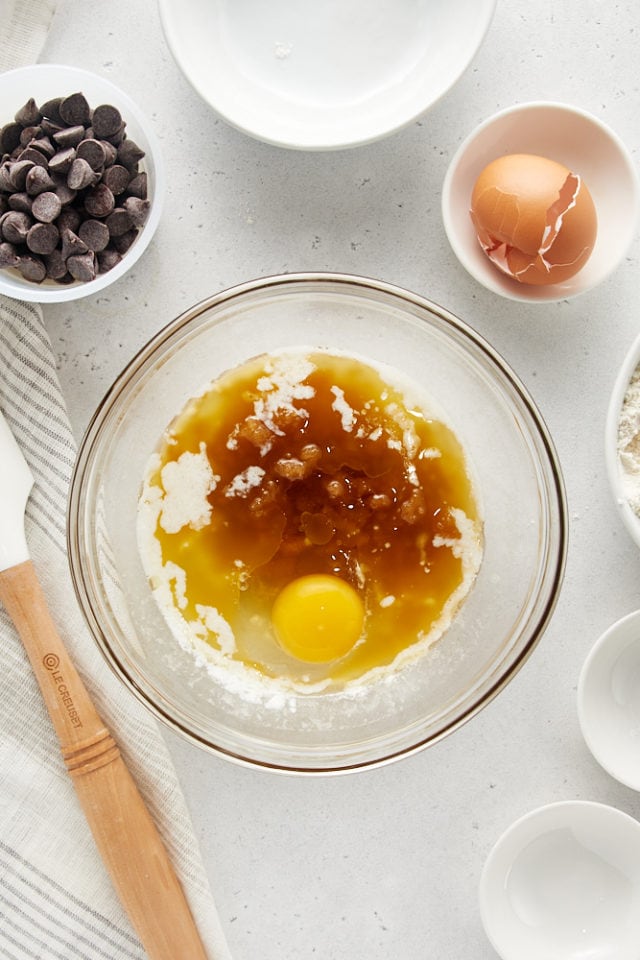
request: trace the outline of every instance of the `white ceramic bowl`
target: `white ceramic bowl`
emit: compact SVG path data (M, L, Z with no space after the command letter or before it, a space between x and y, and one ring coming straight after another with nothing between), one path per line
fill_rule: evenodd
M482 285L501 296L524 302L545 302L563 300L588 291L607 278L622 260L634 236L638 221L640 190L634 165L628 150L616 134L596 117L569 105L551 102L532 102L515 105L487 119L467 137L453 157L444 180L442 196L442 214L446 233L452 248L462 265ZM503 273L487 258L479 243L469 215L471 195L476 179L487 164L498 157L513 153L526 153L540 155L557 161L582 176L593 198L598 218L598 232L594 249L587 263L575 276L564 282L546 286L537 286L522 284Z
M609 774L628 787L640 791L640 609L617 621L598 639L585 661L580 676L578 688L578 715L584 738L594 757Z
M486 861L480 882L480 912L487 936L502 960L640 960L640 823L616 808L588 801L565 801L538 808L513 823L497 842Z
M612 392L607 413L605 432L605 459L608 476L614 499L623 522L636 544L640 547L640 518L629 504L628 488L632 475L621 459L618 439L620 418L626 394L632 375L640 363L640 334L632 344L616 378ZM638 459L638 469L640 472L640 453ZM637 482L640 486L640 476ZM640 431L640 422L637 427Z
M423 113L456 82L473 58L491 21L496 0L451 0L447 4L430 0L379 0L372 6L369 0L332 0L322 3L295 3L290 0L235 2L228 0L160 0L160 11L167 40L176 61L197 92L227 121L254 137L277 145L305 149L334 149L369 142L397 130Z
M126 134L146 152L140 167L148 174L148 195L151 205L147 221L134 242L118 264L106 273L100 274L94 280L61 285L49 280L39 284L26 280L15 270L0 270L0 293L16 299L42 303L68 301L96 294L117 280L137 262L149 244L160 220L165 190L165 175L160 146L147 118L129 96L105 78L79 68L53 64L37 64L0 74L0 126L13 119L15 113L32 96L38 104L52 98L82 91L92 108L108 102L119 109L126 124Z

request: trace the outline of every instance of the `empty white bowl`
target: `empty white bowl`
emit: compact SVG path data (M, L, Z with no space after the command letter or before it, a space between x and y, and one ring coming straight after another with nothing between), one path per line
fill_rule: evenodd
M586 659L580 675L578 690L578 715L585 741L597 761L614 778L632 789L640 791L640 609L617 621L598 639Z
M494 948L504 960L640 960L640 823L614 807L588 801L567 801L551 804L534 810L512 824L497 842L486 861L480 882L480 912L486 933Z
M532 102L513 106L485 120L462 144L451 161L443 184L442 213L445 230L453 251L467 271L480 283L493 292L516 301L541 302L563 300L588 291L608 277L622 260L635 234L640 202L640 190L634 165L628 150L616 134L597 118L573 106L551 102ZM596 208L598 223L597 239L589 260L575 276L563 282L545 286L525 285L506 275L491 262L480 246L469 215L471 196L476 179L488 163L499 157L515 153L535 154L557 161L582 177L592 196Z
M630 453L622 458L619 440L619 426L625 398L632 375L640 363L640 334L632 344L625 358L615 381L608 408L605 432L605 458L608 476L614 499L624 524L636 544L640 547L640 517L630 506L630 498L633 494L633 486L640 488L640 449L636 458ZM640 417L637 429L640 433Z
M276 145L306 149L334 149L372 141L402 127L423 113L459 79L480 46L493 14L496 0L456 0L435 4L430 0L379 0L373 5L367 0L327 0L323 3L296 3L289 0L234 2L227 0L159 0L164 31L175 60L195 89L223 118L246 133Z
M146 171L148 179L148 197L151 202L148 218L134 242L116 266L88 282L75 281L69 284L59 284L51 280L38 283L26 280L15 270L0 270L0 293L19 300L43 303L69 301L96 294L123 276L139 259L148 246L160 220L165 188L165 175L160 146L147 118L129 96L104 77L75 67L52 64L36 64L0 74L0 126L13 119L15 113L32 97L40 104L52 98L82 92L92 108L105 103L118 107L126 124L126 133L146 154L139 167Z

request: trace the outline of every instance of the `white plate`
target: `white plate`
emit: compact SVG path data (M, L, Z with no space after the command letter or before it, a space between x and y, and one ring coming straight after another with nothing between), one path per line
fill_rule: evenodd
M620 416L626 392L632 375L640 362L640 334L631 346L617 376L611 396L607 414L605 433L605 458L608 476L614 499L626 528L637 545L640 546L640 518L630 506L625 488L624 471L618 451L618 433Z
M588 291L607 278L622 260L635 234L640 206L640 189L633 161L626 147L615 133L595 116L570 105L551 102L533 102L515 105L485 120L461 145L451 162L443 184L442 213L445 230L454 253L468 272L486 288L509 299L526 302L545 302L563 300ZM498 157L513 153L535 154L555 160L582 176L593 198L598 218L598 232L593 252L585 265L575 276L564 282L546 286L527 285L512 279L497 268L481 249L469 215L471 196L476 179L487 164Z
M492 945L503 960L640 960L640 823L616 808L586 801L566 801L538 808L515 822L498 841L486 861L480 884L480 908L483 925Z
M479 48L493 15L496 0L324 0L183 0L159 0L165 36L177 62L195 89L226 120L252 136L277 145L307 149L333 149L372 141L399 128L418 117L456 82Z
M578 686L578 715L585 741L595 758L610 775L630 788L640 791L640 610L632 613L613 624L596 642L584 663Z

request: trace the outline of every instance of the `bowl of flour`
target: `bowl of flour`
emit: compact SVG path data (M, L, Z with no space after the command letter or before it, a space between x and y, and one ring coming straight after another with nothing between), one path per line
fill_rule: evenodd
M633 540L640 546L640 334L630 347L616 379L609 405L606 423L606 464L612 491L623 521Z

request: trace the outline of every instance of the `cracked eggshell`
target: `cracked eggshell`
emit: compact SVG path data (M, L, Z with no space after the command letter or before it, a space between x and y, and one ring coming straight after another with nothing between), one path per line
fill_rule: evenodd
M470 215L482 249L497 268L522 284L545 285L566 281L582 269L593 251L597 233L597 214L590 192L580 176L554 160L532 154L511 154L496 158L484 168L477 179L472 193Z

